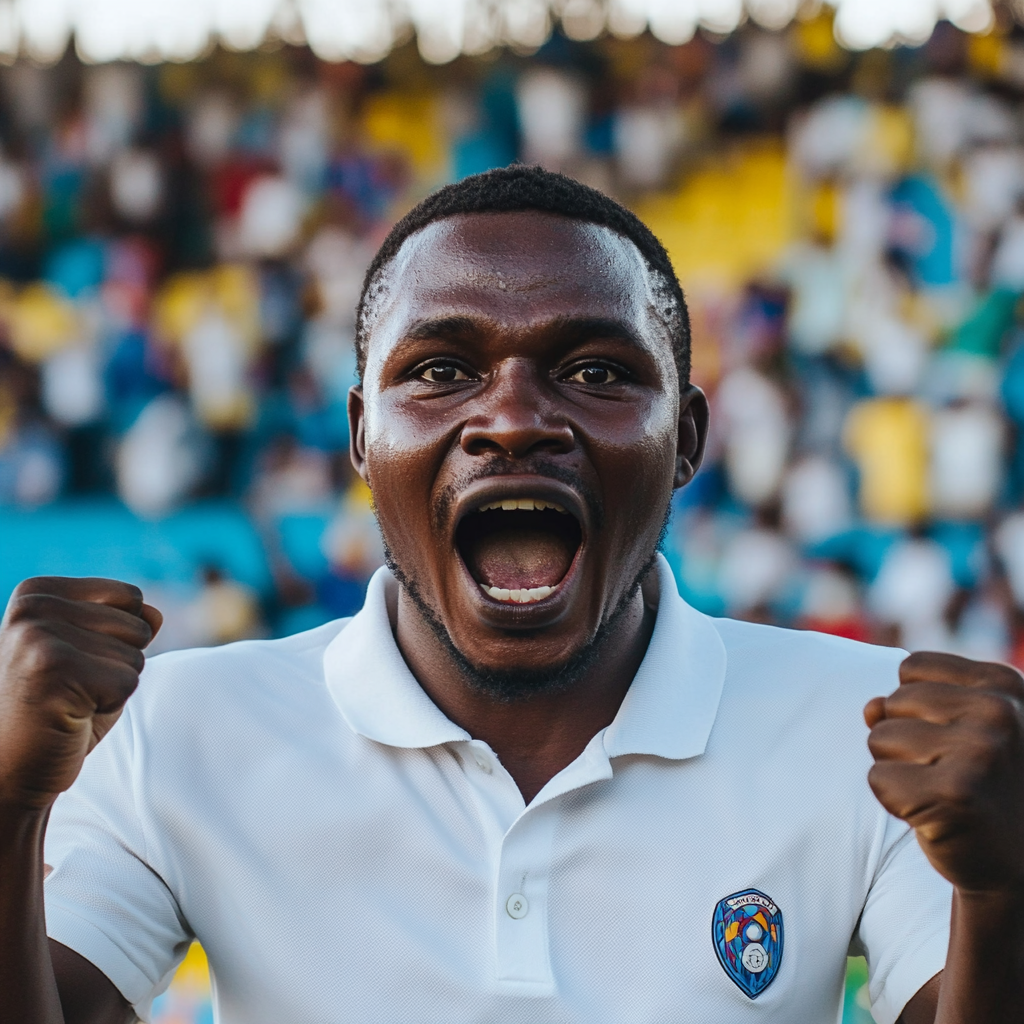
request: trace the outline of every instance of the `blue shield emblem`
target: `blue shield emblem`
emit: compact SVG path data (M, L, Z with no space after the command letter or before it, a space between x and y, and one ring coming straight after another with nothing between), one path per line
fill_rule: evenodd
M755 889L748 889L723 898L716 906L713 915L712 934L715 951L726 974L750 999L754 999L764 992L775 978L781 965L783 950L783 919L781 910L769 897Z

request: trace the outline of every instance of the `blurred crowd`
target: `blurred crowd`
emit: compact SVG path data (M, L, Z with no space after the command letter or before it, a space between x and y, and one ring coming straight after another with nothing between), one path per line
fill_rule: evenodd
M709 611L805 627L912 649L937 649L1024 665L1024 306L1024 129L1013 32L970 38L942 26L921 50L872 51L848 63L841 85L813 98L799 92L785 116L781 204L790 203L788 235L774 258L751 274L724 261L718 279L691 288L705 372L715 411L710 465L689 493L680 494L672 541L676 570L690 599Z
M631 205L666 243L686 290L694 326L694 378L711 396L714 425L705 469L678 497L665 548L686 597L705 611L830 631L861 639L1024 661L1024 36L1009 21L973 38L943 23L925 45L851 54L836 46L828 9L813 8L777 33L748 24L725 39L705 32L674 48L647 37L574 42L557 33L534 54L506 51L429 67L408 43L374 66L322 62L302 47L272 47L247 55L218 50L191 64L83 66L72 54L46 69L23 61L0 70L0 529L39 559L38 571L59 571L81 545L96 544L92 572L128 575L157 595L169 614L164 648L290 632L353 611L383 554L367 491L349 467L346 392L355 379L353 313L366 265L392 223L438 184L519 159L567 172ZM245 559L226 556L223 517L253 540ZM161 554L172 526L188 539L185 562ZM74 539L86 509L89 535Z

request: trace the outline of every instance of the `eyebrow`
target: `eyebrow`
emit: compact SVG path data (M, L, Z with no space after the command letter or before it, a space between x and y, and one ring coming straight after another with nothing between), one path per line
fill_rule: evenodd
M457 315L451 315L424 319L417 321L402 333L403 339L411 341L448 338L455 339L463 339L479 332L481 325L479 321L469 316Z
M635 329L623 320L613 317L565 316L556 317L540 326L542 334L556 335L570 346L595 338L617 339L637 348L646 348L642 339ZM467 340L480 332L484 322L473 317L464 315L449 315L424 319L416 322L403 332L404 340L413 341L434 339Z
M646 348L642 339L635 329L625 321L615 317L561 316L555 318L543 327L544 332L558 335L570 344L579 344L594 338L612 339L626 342L630 345L642 349Z

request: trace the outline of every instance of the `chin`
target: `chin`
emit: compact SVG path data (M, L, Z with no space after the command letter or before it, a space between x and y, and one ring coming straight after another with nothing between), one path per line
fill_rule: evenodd
M557 620L546 629L534 626L530 631L502 630L496 637L488 614L475 619L476 633L483 633L471 639L458 636L447 628L414 579L404 571L385 541L387 563L392 573L408 594L432 632L451 658L469 689L500 703L514 703L557 694L571 689L586 676L621 617L627 612L630 602L653 565L657 552L653 550L617 603L603 619L598 614L595 625L579 630L583 635L573 645L565 635L567 622Z
M603 632L584 645L574 655L551 662L532 662L511 664L506 660L500 665L481 664L470 657L456 645L445 630L442 639L459 668L464 681L472 690L500 703L513 703L561 693L571 689L585 676L599 654Z

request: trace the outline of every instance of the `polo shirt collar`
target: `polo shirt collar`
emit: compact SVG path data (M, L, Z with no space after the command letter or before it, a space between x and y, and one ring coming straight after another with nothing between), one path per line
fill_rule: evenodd
M469 734L449 720L427 695L409 669L395 641L387 607L387 590L398 585L387 568L381 568L371 577L363 607L328 645L324 653L324 666L327 686L344 719L353 731L370 739L394 747L421 748L470 739Z
M647 754L669 759L685 759L703 754L717 714L726 672L726 648L712 620L686 603L678 593L676 580L667 560L659 554L657 560L659 603L655 625L645 656L615 718L605 733L604 745L608 758L630 754Z
M616 717L604 734L604 748L608 758L629 754L647 754L670 759L686 759L704 752L717 712L725 675L726 649L712 621L681 600L669 563L659 554L657 566L660 596L656 622L648 649ZM382 567L370 580L364 606L328 645L323 656L328 690L350 729L367 738L393 747L420 748L472 739L466 731L449 720L430 699L410 671L394 639L387 607L387 589L398 586L388 570Z

